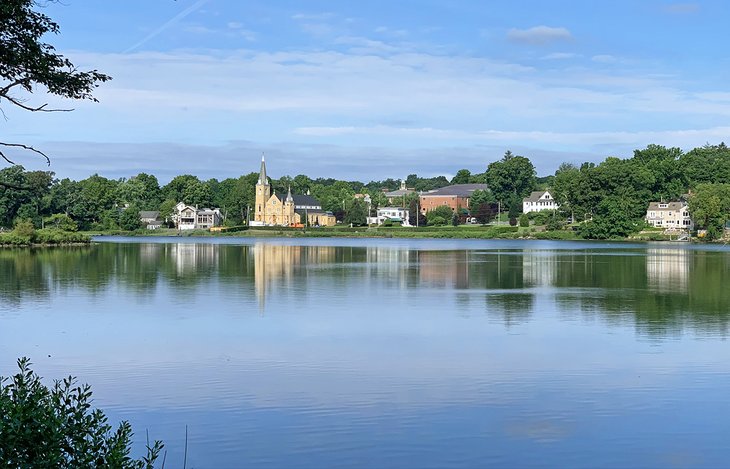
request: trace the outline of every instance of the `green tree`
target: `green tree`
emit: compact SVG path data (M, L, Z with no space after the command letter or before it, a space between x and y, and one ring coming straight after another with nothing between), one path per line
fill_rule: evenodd
M522 227L529 227L529 219L527 215L527 214L524 213L520 215L519 220L519 226Z
M139 215L139 209L136 205L131 205L121 212L119 219L119 225L121 229L129 231L133 231L138 229L142 227L141 221Z
M0 112L4 104L9 104L24 110L35 112L54 112L45 104L30 104L26 98L19 96L17 92L29 94L40 88L51 94L67 99L98 101L92 95L92 91L101 83L111 78L95 70L81 72L68 58L56 53L55 48L43 40L50 34L58 34L60 26L44 14L34 9L40 6L35 0L3 0L0 4ZM45 154L29 145L18 143L0 141L0 147L4 148L25 149L40 155L50 162ZM1 150L0 157L10 164L15 163ZM10 187L4 181L0 180L0 186ZM25 187L16 185L15 189Z
M472 192L469 202L470 207L477 207L483 204L488 204L495 203L496 199L493 194L491 190L487 189L488 190L476 190Z
M510 206L516 203L520 203L522 198L527 196L536 187L536 172L534 167L528 158L521 156L515 156L508 150L502 159L489 164L486 175L487 183L497 199L502 201L504 205Z
M467 184L471 182L471 172L466 169L460 169L452 179L450 184Z
M104 413L100 410L91 408L92 392L88 385L79 386L72 376L57 382L50 388L43 385L39 377L30 368L31 363L26 357L18 360L19 372L10 378L0 378L0 459L6 467L28 468L99 467L130 469L153 468L163 447L160 440L148 447L146 456L137 460L130 458L132 430L128 422L124 420L114 432Z
M363 200L359 199L354 199L348 208L345 214L344 219L344 223L348 224L352 224L354 226L361 226L366 224L367 210L367 205Z
M689 209L698 227L707 230L707 238L714 239L721 237L724 229L724 225L730 217L730 184L711 184L705 183L697 186L689 199Z

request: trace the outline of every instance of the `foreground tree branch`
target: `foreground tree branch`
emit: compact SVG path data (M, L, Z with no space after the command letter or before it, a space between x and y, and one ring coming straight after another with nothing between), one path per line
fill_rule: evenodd
M59 34L59 26L51 18L35 10L41 5L35 0L0 0L0 105L4 100L13 105L28 112L69 112L73 109L63 109L49 108L47 103L39 105L28 104L28 100L18 96L17 92L32 94L40 88L48 93L65 99L98 101L91 93L102 83L112 78L96 70L86 71L79 71L69 59L57 53L53 46L42 41L45 34ZM0 142L0 146L20 148L43 156L49 165L51 160L46 154L30 145ZM0 151L0 157L10 165L17 164ZM0 113L5 114L1 108Z

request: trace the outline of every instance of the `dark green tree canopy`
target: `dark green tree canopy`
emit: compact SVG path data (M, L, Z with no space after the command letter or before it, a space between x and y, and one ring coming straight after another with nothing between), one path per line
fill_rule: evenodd
M1 0L0 5L0 112L3 105L10 104L31 112L70 111L48 108L48 104L31 104L21 95L42 91L67 99L98 101L92 95L92 91L102 82L109 81L110 77L96 70L86 71L79 71L69 59L57 53L53 46L43 41L45 34L59 34L59 25L46 15L35 10L41 6L36 0ZM26 144L0 141L0 147L20 148L31 151L43 156L50 162L44 153ZM10 164L15 164L4 152L0 151L0 157Z

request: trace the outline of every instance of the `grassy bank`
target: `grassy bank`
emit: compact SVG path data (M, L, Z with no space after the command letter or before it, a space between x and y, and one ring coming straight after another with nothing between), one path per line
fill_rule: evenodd
M254 227L250 228L240 227L234 230L221 232L210 232L206 230L193 230L179 231L172 229L144 230L132 231L102 231L86 232L85 234L101 236L134 236L227 237L231 236L242 237L308 237L315 238L338 237L398 238L465 239L564 239L568 240L579 239L573 231L540 231L534 227L526 228L498 225L462 225L458 226L418 227L356 227L342 226L309 228L305 229L284 227Z
M50 246L61 245L88 244L91 240L90 236L84 233L64 231L53 228L48 228L39 230L25 231L20 231L16 230L0 233L0 246L10 247L25 246Z

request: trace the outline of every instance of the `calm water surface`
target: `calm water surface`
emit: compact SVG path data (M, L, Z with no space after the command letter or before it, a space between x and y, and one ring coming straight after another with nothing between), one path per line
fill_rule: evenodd
M50 380L72 373L93 386L96 402L113 420L128 419L138 432L137 453L145 430L166 442L168 467L182 467L186 424L189 432L188 468L256 467L727 467L730 450L730 350L727 342L730 313L730 256L727 248L663 244L611 244L556 242L401 240L307 240L99 238L102 243L88 248L0 250L0 376L14 373L16 357L30 356L40 374Z

